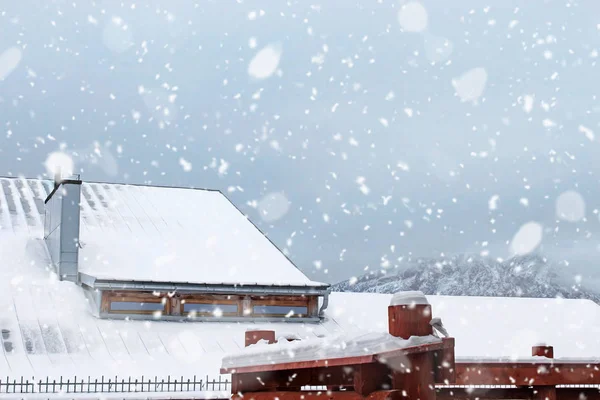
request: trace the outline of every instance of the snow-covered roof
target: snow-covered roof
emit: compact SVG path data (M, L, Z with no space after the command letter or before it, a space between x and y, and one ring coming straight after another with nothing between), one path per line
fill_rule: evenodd
M232 369L250 366L262 366L297 362L342 359L350 357L357 357L382 354L424 344L441 343L441 339L431 335L422 337L414 336L406 340L401 338L395 337L386 332L362 332L358 331L347 334L340 334L322 338L312 338L294 341L280 340L273 344L259 342L233 354L227 355L223 360L222 367L226 369Z
M450 336L456 338L456 357L461 358L489 358L506 357L521 358L531 356L531 347L541 342L554 346L554 353L557 358L600 358L600 305L589 300L561 299L439 296L426 296L432 308L433 316L440 317ZM361 328L376 331L388 331L388 319L387 308L393 296L389 294L359 293L332 293L327 312L344 331Z
M332 335L340 331L338 326L332 321L317 324L287 323L260 324L255 322L237 323L170 322L157 320L137 321L99 319L95 317L82 288L71 282L59 281L49 265L43 240L30 238L27 234L14 234L0 231L0 362L0 376L86 376L116 375L120 377L138 376L155 377L180 376L217 377L223 354L241 349L244 345L244 334L247 329L267 326L280 332L288 332L303 338Z
M103 279L147 281L158 282L225 283L271 285L323 286L323 284L312 282L219 191L194 189L83 182L81 189L81 209L79 271ZM44 200L52 189L52 182L32 179L0 178L0 230L18 233L26 232L41 238L44 214Z
M0 179L0 342L0 376L115 375L122 376L217 375L223 355L240 350L244 345L244 332L248 329L274 329L277 335L297 336L303 339L388 331L387 310L393 295L366 293L332 293L324 320L318 323L245 323L104 320L93 317L82 288L72 283L59 281L49 267L49 259L41 235L43 200L50 187L49 183L33 180ZM600 307L591 301L581 300L427 296L435 317L440 317L451 336L456 337L456 357L528 357L531 353L531 346L542 341L553 345L556 357L600 357ZM125 216L124 203L114 204L108 199L133 196L141 208L151 207L144 187L112 187L102 190L95 184L84 184L82 231L113 233L130 230L140 237L158 235L147 231L168 208L138 222L133 215L141 215L139 210ZM184 229L169 223L166 217L161 224L165 232L178 232ZM280 276L296 276L295 268L286 268ZM97 203L89 204L90 191L94 192ZM137 197L130 193L143 193ZM184 227L194 228L184 222Z
M267 323L185 322L108 320L95 318L80 287L70 282L59 281L47 266L48 260L42 240L0 232L0 325L2 348L0 355L0 376L92 375L97 376L109 374L124 376L217 375L224 355L243 349L245 331L249 329L273 329L277 336L293 336L308 339L358 335L366 332L387 333L387 311L392 295L364 293L332 293L324 320L318 323ZM458 357L528 357L531 353L531 346L542 340L555 346L556 357L600 357L600 307L590 301L580 300L482 298L427 296L435 317L441 317L451 336L456 337L456 353Z

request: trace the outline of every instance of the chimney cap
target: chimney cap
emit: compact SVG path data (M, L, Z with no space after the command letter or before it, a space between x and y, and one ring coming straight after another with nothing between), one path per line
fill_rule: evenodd
M424 294L420 291L404 291L402 292L398 292L394 294L390 302L390 306L411 305L428 305L429 303L427 299Z

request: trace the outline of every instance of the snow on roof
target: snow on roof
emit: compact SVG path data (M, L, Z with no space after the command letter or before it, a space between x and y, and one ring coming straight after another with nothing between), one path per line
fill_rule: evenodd
M289 335L306 339L371 332L386 333L388 327L387 310L393 295L366 293L332 293L325 319L319 323L230 323L103 320L94 317L81 288L70 282L60 282L48 267L49 261L41 236L43 201L51 187L49 182L34 180L0 179L0 376L115 375L121 377L140 376L216 376L224 354L238 352L244 345L244 332L248 329L273 329L277 336ZM586 300L427 296L435 317L441 317L451 336L456 338L457 358L530 357L532 345L542 341L554 346L556 358L600 357L600 306ZM147 210L156 202L164 205L163 201L145 194L147 188L118 185L102 189L94 184L84 184L82 207L82 230L111 234L130 231L132 236L151 236L152 229L170 235L181 235L194 227L179 220L178 211L160 208L160 212L143 214L135 205ZM123 201L114 207L110 199L134 196L135 201ZM296 268L285 268L279 277L296 276ZM130 215L120 209L129 204ZM182 208L190 198L177 203ZM203 225L198 213L197 222L202 230ZM93 205L88 198L97 200Z
M0 376L98 376L110 374L126 378L132 376L194 376L217 376L224 355L237 352L244 347L245 331L249 329L275 329L276 336L299 337L308 343L317 338L353 337L369 331L383 336L387 330L387 311L392 295L365 293L332 293L325 319L319 323L249 323L103 320L94 317L81 288L73 283L58 281L55 274L50 271L43 240L30 238L27 233L16 234L0 231L0 365ZM458 357L527 357L531 355L531 346L542 340L553 345L557 358L600 357L600 307L589 301L579 300L486 298L427 296L435 317L441 317L450 334L456 338L456 353Z
M394 294L390 302L390 306L407 305L425 305L429 304L424 294L420 291L403 291Z
M135 280L162 282L221 283L312 286L323 285L310 280L272 243L219 191L100 183L82 183L79 270L102 279ZM0 178L0 229L16 232L26 231L41 237L44 214L44 200L52 189L52 182L32 179Z
M555 358L600 358L600 306L589 300L546 299L530 298L463 297L453 296L426 296L432 307L433 317L440 317L450 336L456 338L456 358L493 358L504 357L521 358L531 356L531 348L540 342L544 342L554 347ZM388 319L387 308L392 298L392 294L352 293L332 293L327 312L345 331L359 328L382 332L388 330Z
M222 367L230 369L251 366L257 366L317 360L328 360L377 354L430 343L438 343L442 340L434 336L412 337L407 340L395 337L386 332L354 332L335 335L324 338L311 338L307 340L301 340L293 341L281 340L273 344L259 343L250 346L236 353L230 354L223 358Z
M104 376L135 377L167 377L167 375L190 378L217 377L223 354L241 349L244 345L244 334L247 329L273 329L280 332L289 332L304 339L311 337L332 335L340 330L333 320L318 324L254 323L230 323L170 322L157 320L137 321L99 319L93 316L82 288L70 282L60 281L48 266L49 262L42 239L30 239L27 234L14 234L0 231L0 376L61 376L97 377Z

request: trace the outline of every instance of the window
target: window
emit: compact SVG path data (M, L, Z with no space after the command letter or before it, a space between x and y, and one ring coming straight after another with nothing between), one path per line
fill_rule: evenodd
M205 315L219 317L224 315L229 316L233 315L237 316L238 312L238 304L221 304L215 303L211 304L201 303L183 303L183 314L193 313L204 316Z
M266 318L282 318L293 319L318 317L318 296L280 296L224 295L220 294L178 293L139 291L103 291L100 308L102 317L109 317L113 315L148 315L148 319L158 314L164 317L173 318L226 318Z
M161 311L164 309L164 305L160 302L142 302L120 301L112 301L110 305L110 311L112 312L116 311L143 312L148 312Z
M104 292L102 297L101 312L111 314L133 314L152 315L158 312L164 314L168 314L168 299L163 296L157 296L152 293L142 292Z
M303 317L307 316L308 312L308 306L293 306L271 305L259 305L254 307L252 312L256 315L265 316L284 316L289 318L294 317Z
M310 297L306 297L300 296L296 297L288 296L262 296L259 298L252 298L252 314L254 317L265 318L269 317L280 318L300 318L310 316L314 304Z

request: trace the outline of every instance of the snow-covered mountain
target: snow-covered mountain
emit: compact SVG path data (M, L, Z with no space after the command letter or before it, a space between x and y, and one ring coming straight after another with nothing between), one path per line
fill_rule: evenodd
M462 255L446 258L424 258L408 261L399 269L377 271L333 285L333 291L340 291L391 293L407 290L419 290L432 295L525 297L548 298L554 297L575 298L588 298L600 304L600 293L585 289L574 279L572 285L558 274L557 267L542 256L530 254L501 261L476 256Z

